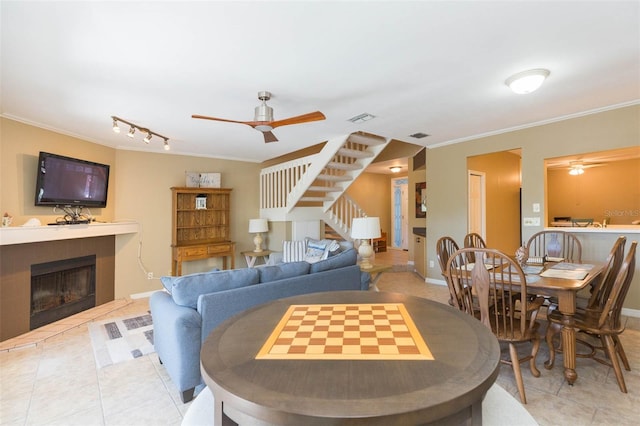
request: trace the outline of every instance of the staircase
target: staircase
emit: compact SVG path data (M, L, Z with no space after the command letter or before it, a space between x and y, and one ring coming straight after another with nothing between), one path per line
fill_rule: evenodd
M319 153L269 167L262 170L260 178L260 216L273 221L309 220L323 220L345 239L349 239L349 232L352 219L367 214L344 192L388 144L391 140L362 132L357 132L328 141Z

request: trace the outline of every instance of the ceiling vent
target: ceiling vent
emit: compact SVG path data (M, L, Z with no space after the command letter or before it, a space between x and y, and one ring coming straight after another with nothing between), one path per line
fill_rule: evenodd
M360 123L368 121L374 118L375 118L375 116L371 114L367 113L362 113L347 120L353 123Z
M424 138L431 135L422 132L418 132L418 133L411 134L410 137L416 138L419 139Z

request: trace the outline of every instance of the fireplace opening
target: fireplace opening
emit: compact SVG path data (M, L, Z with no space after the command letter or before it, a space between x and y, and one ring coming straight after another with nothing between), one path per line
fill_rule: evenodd
M31 265L31 291L30 330L40 327L94 307L96 298L96 255L81 257Z

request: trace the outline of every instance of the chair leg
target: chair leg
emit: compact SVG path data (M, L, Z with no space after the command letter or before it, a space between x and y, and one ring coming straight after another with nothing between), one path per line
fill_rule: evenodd
M185 403L190 402L193 398L195 388L190 388L180 393L180 397L182 402Z
M620 389L623 393L627 393L627 390L618 359L615 346L614 341L611 335L603 335L603 340L605 344L606 351L609 358L613 367Z
M549 322L546 331L545 338L549 351L549 356L548 360L544 364L545 368L549 370L553 368L555 360L555 354L556 350L553 341L554 336L560 331L558 325L557 327L555 323Z
M539 350L540 344L540 339L538 338L534 338L532 342L532 346L531 359L529 360L530 368L531 372L534 377L538 377L540 376L540 372L537 368L536 364L536 360L537 354Z
M524 385L522 377L519 359L515 345L510 343L509 348L510 356L516 382L520 396L521 402L526 405L526 397L524 389Z
M615 345L616 349L624 366L627 371L631 371L629 363L622 345L618 335L612 335Z

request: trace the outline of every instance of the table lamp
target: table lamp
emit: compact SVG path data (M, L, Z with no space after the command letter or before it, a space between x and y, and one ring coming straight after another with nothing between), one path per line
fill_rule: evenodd
M261 233L268 232L268 223L267 219L250 219L249 224L249 233L254 233L256 234L253 240L255 247L254 252L262 252L263 250L261 246L263 241Z
M373 265L371 264L370 259L373 254L373 249L369 240L375 238L379 238L381 235L379 217L363 217L361 218L354 218L352 224L351 237L355 239L360 239L361 243L359 247L358 252L362 259L360 265L361 269L371 269Z

